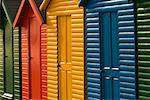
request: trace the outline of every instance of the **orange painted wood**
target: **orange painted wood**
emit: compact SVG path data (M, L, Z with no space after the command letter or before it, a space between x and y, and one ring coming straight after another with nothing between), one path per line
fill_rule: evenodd
M41 74L42 74L41 69L41 23L40 23L32 10L32 9L29 5L25 5L25 9L26 9L24 13L23 17L21 17L21 21L20 26L21 24L21 33L22 39L21 37L22 44L21 42L22 50L22 85L22 100L31 100L29 99L36 100L41 100L42 96L42 84L41 79L42 81Z
M34 0L22 0L22 1L18 10L17 15L14 21L13 26L14 28L18 26L22 27L21 28L21 44L22 68L22 100L47 100L47 59L47 53L46 48L47 50L47 45L46 36L47 38L46 31L46 25L42 25L43 21L42 17L36 5Z
M22 26L21 29L21 55L22 59L21 57L22 67L22 100L29 100L30 95L29 94L29 78L28 80L29 72L29 58L28 56L29 52L29 48L28 46L29 42L28 37L29 39L28 30L29 32L28 23L29 25L28 21L29 22L27 17L22 17L22 20L26 20L20 25Z
M29 42L30 52L29 54L30 58L29 56L30 62L30 67L29 65L30 69L29 67L30 73L30 89L29 93L31 93L31 97L30 98L34 100L41 100L41 72L40 61L41 63L40 58L40 25L37 20L37 19L34 15L33 13L32 16L30 18L30 23L29 27L30 31L29 30L30 38L30 44Z
M47 27L44 23L41 28L41 61L42 75L42 100L47 100Z

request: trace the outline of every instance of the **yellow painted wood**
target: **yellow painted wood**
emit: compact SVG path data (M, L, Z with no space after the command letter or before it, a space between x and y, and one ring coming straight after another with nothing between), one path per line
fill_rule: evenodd
M48 100L84 100L84 29L83 8L79 8L76 1L74 0L51 0L48 6L46 11L47 19L47 26L48 24L47 31L47 50L48 56L47 54L48 61L47 59L48 65Z
M71 100L72 98L71 90L72 88L72 79L71 74L72 76L71 71L72 64L71 61L72 63L71 56L72 56L71 53L71 16L60 16L57 18L58 26L58 55L59 61L58 59L59 67L59 88L60 86L59 91L60 91L59 94L59 98L62 100Z

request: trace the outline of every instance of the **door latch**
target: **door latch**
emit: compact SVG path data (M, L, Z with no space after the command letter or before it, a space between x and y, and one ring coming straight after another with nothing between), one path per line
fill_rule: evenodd
M110 70L110 67L106 66L105 68L104 66L104 70Z

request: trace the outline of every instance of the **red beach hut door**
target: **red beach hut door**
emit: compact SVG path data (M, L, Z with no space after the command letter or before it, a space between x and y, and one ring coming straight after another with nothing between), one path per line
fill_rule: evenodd
M31 93L30 95L31 99L40 100L41 98L40 99L41 93L40 95L41 90L40 73L41 73L40 70L41 70L40 67L40 26L35 16L31 16L33 17L30 17L29 22L30 20L29 27L30 25L29 29L30 27L29 35L30 33L29 38L30 39L29 42L30 40L29 44L30 42L29 46L30 50L29 54L30 64L30 70L29 68L30 72L30 93Z
M22 100L41 100L41 70L40 65L41 67L40 60L40 24L37 19L35 15L32 13L34 12L29 10L27 16L23 16L22 27Z

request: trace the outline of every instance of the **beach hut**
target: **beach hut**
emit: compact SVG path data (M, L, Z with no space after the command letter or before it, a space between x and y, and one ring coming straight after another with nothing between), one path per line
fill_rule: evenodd
M110 100L130 99L133 100L137 99L137 93L136 88L137 90L136 82L137 84L136 76L136 72L137 68L136 64L135 35L135 13L133 0L80 0L80 1L79 5L85 7L85 38L85 61L86 69L87 89L86 91L88 100L98 100L103 99Z
M17 28L13 30L12 25L14 18L16 14L17 9L19 5L19 0L13 0L13 2L8 0L1 0L1 2L2 2L0 6L1 14L0 18L1 16L0 24L1 22L0 33L0 96L5 99L20 99L20 68L19 63L20 65L19 56L19 32L18 28Z
M150 1L148 0L137 0L136 4L137 8L137 30L138 50L137 48L138 52L138 95L139 93L138 98L140 100L148 100L150 97Z
M84 12L82 6L80 9L78 6L78 0L43 0L43 2L40 7L40 10L46 11L47 37L47 67L48 73L47 71L48 76L47 80L48 80L47 84L48 90L48 100L84 100Z
M47 66L46 56L47 58L46 51L46 25L42 23L44 22L39 10L38 11L38 6L39 6L42 0L22 0L16 16L14 21L13 26L14 28L18 26L20 27L21 35L21 54L22 76L22 100L46 100L47 92L47 83L46 85L47 77L47 73L46 68L47 70L46 64Z

